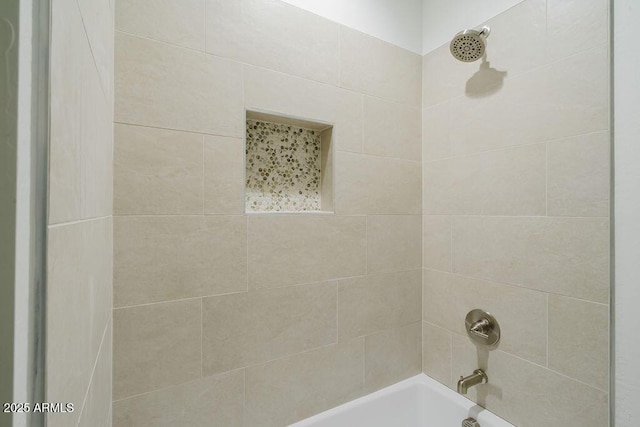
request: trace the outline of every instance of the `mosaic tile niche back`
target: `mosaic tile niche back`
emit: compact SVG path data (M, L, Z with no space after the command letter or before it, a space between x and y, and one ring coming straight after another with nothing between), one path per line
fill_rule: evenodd
M321 211L321 194L320 190L321 170L321 136L319 131L283 124L254 120L246 120L246 212L286 212Z

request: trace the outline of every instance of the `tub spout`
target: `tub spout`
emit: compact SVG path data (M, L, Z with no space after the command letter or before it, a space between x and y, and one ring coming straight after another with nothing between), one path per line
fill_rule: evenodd
M457 392L461 394L466 394L469 388L479 384L485 384L488 382L488 378L484 371L480 369L476 369L471 376L463 377L461 376L457 384Z

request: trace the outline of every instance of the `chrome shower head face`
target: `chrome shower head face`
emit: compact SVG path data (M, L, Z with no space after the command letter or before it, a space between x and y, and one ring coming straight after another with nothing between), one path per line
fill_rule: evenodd
M453 56L460 61L465 62L473 62L483 57L486 47L486 38L488 37L490 30L488 27L484 27L481 31L473 30L465 30L455 35L450 44L450 50Z

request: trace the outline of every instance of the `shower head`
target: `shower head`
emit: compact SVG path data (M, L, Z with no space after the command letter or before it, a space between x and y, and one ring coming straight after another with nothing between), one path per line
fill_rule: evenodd
M481 31L467 29L455 35L450 44L450 51L455 58L463 62L473 62L479 59L484 55L486 46L486 39L490 33L490 28L485 26Z

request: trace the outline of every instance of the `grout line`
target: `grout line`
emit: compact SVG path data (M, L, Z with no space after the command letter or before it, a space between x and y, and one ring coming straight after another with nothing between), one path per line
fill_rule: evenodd
M166 45L176 48L183 49L196 53L203 54L221 60L236 63L247 67L251 67L283 75L291 78L303 80L310 83L327 86L339 90L369 96L384 101L395 104L407 106L419 109L423 109L422 102L416 103L398 101L394 99L382 97L372 93L341 86L340 82L337 84L329 83L325 81L311 79L300 75L290 74L284 71L266 67L262 65L254 64L216 54L169 42L135 34L117 28L114 33L121 33L121 34L139 39Z
M360 98L361 108L361 145L361 154L365 154L365 141L366 137L365 116L365 96L363 93Z
M563 373L550 368L546 367L534 362L514 354L507 352L503 350L496 350L504 354L517 359L525 363L527 363L546 370L562 377L569 380L598 391L608 394L608 391L599 388L587 383L583 381L569 376Z
M447 107L448 119L448 135L447 133L448 141L448 149L449 157L456 157L452 155L453 151L453 142L454 136L453 132L454 128L453 111L453 102L449 99L446 101L448 105Z
M374 272L370 274L364 274L349 276L336 277L318 281L290 284L274 286L262 287L255 289L255 291L267 290L274 289L280 289L289 287L300 286L306 286L325 283L329 283L333 281L337 281L338 282L346 280L355 279L360 279L370 277L377 277L391 275L397 275L403 273L409 273L420 270L422 269L418 267L412 269L392 271ZM240 291L235 293L241 293ZM213 295L214 297L217 295Z
M359 152L349 151L337 149L336 152L369 157L384 159L400 161L420 165L422 170L422 163L423 163L420 159L416 160L409 159L397 157L384 156L366 153L364 152ZM364 134L363 136L363 151L364 149Z
M549 314L550 313L549 306L550 298L549 300L549 295L547 292L546 297L546 342L545 367L549 368L549 333L550 329Z
M547 54L549 34L548 22L549 18L549 1L545 0L545 17L544 24L545 22L544 36L545 34L544 41L544 47L545 59L547 56Z
M115 28L114 33L119 33L127 36L134 37L138 39L149 41L169 46L203 54L207 54L211 56L218 57L224 59L228 59L226 58L212 54L208 54L206 51L187 46L181 45L164 40L156 39L149 36L145 36L127 31L120 28ZM235 60L229 59L229 61L240 62Z
M114 125L119 125L140 127L152 129L156 129L174 132L194 134L227 138L244 140L244 136L240 136L227 134L218 133L202 132L192 130L188 130L166 127L156 126L145 124L125 122L125 121L114 121ZM399 157L385 156L345 150L339 149L336 146L335 153L344 153L365 156L384 159L402 161L422 165L422 160L415 160ZM364 151L364 134L363 136L361 146ZM272 112L276 114L281 114L278 112ZM363 125L363 133L364 131L364 123ZM513 147L519 147L518 145Z
M158 392L162 392L170 389L180 387L189 384L197 382L202 380L203 378L193 378L186 381L181 382L163 387L128 396L112 401L112 403L116 403L131 399L132 399ZM229 371L221 372L205 377L204 378L213 378L218 377L229 376L240 371L244 371L244 367L240 368L237 368Z
M566 140L579 138L602 133L608 133L610 129L599 129L601 130L591 131L584 133L575 134L553 138L529 142L521 144L510 145L502 147L498 147L484 150L476 151L441 157L435 159L423 161L424 164L429 164L458 159L464 159L479 156L483 154L498 152L533 146L534 145L546 143L554 143Z
M336 331L335 344L339 343L340 334L339 331L340 331L339 324L340 317L339 313L339 303L340 299L339 286L339 281L337 280L335 281L336 303Z
M364 235L365 239L365 254L364 252L365 260L365 275L369 275L369 259L368 255L369 233L369 218L367 215L365 218L365 231Z
M250 291L253 292L261 292L300 286L309 286L326 284L334 282L338 283L341 281L353 279L360 279L368 277L376 277L401 274L402 273L410 273L414 271L423 270L419 268L415 268L408 270L402 270L390 272L386 272L374 273L370 275L346 276L312 282L296 283L286 285L262 287L254 289L234 292L228 292L223 294L201 295L194 297L181 298L173 300L160 301L138 304L126 305L117 307L113 307L113 310L120 310L124 309L142 307L159 304L167 304L186 301L191 301L197 299L225 297L232 295L244 294Z
M342 48L343 30L343 26L339 24L338 33L338 52L337 50L338 56L338 76L337 85L338 87L342 87Z
M362 340L362 354L363 356L362 361L362 381L363 393L366 389L366 338L367 337L363 336L359 338Z
M211 297L220 297L244 293L244 291L240 291L238 292L232 292L223 294L213 295L209 295L190 297L182 298L178 299L161 301L145 303L114 307L113 310L118 310L134 308L142 307L160 304L165 304L182 302L189 301Z
M207 132L202 132L193 130L189 130L153 125L139 123L135 123L119 120L114 120L114 125L119 125L139 127L152 129L156 129L174 132L193 134L220 137L236 139L242 139L242 136L228 134Z
M453 224L454 220L454 216L450 214L449 218L450 238L450 270L452 274L454 271L454 231L453 233L454 228Z
M428 216L451 216L463 218L496 218L519 219L609 219L609 216L564 216L556 215L552 216L538 215L509 215L487 214L462 214L440 213L429 213L423 215Z
M418 318L418 320L413 320L408 322L404 322L399 324L383 327L370 332L367 332L363 334L350 337L347 341L356 339L360 338L364 339L365 338L383 334L414 325L418 323L429 323ZM434 325L441 329L447 329L440 326ZM345 342L345 341L338 343L341 344Z
M201 372L200 378L204 378L204 368L203 347L203 340L204 336L203 331L203 318L204 314L203 313L203 304L204 298L200 298L200 310L201 314L200 319L200 332L201 338L200 342L201 346L200 353L201 358L200 362Z
M548 143L545 143L545 216L548 216L549 212L549 191L548 187L549 177L549 147Z
M545 295L552 295L598 305L605 306L609 306L609 304L585 299L572 296L549 291L532 288L525 286L497 280L471 276L459 273L440 270L429 268L424 269L426 270L446 274L472 280L510 287L513 288L538 293Z
M250 254L249 247L249 217L245 215L245 241L246 249L245 247L246 267L246 281L245 285L247 293L249 290L249 275L250 277L249 258ZM253 288L256 289L261 289L254 285Z
M84 40L86 40L92 58L92 62L95 70L97 79L103 95L108 101L110 97L104 85L94 50L91 42L89 38L89 33L87 30L87 26L85 22L84 16L78 0L75 1L81 21L84 32Z
M425 354L424 349L425 345L424 338L424 331L425 325L424 318L422 318L420 322L421 328L420 343L421 343L420 347L421 359L421 372L426 374L425 369Z
M242 425L244 426L246 422L246 406L247 408L246 401L246 395L247 385L246 387L247 381L246 382L247 373L246 368L242 368L243 380L243 412L242 416L243 420L243 424Z
M453 334L450 330L449 333L450 349L449 347L450 353L450 377L449 382L450 386L452 386L454 381L453 366Z
M332 342L325 344L316 347L308 348L304 350L297 353L287 354L266 360L255 363L248 364L248 365L237 368L230 371L220 372L214 374L206 377L213 377L221 375L225 375L230 373L250 368L262 366L271 363L278 361L300 356L308 354L325 349L332 347L338 347L341 343ZM364 336L357 337L349 338L349 341L353 341L361 339L364 343ZM196 380L191 380L187 382L192 382ZM147 394L148 392L146 392L141 394ZM152 392L159 390L154 390L150 392ZM169 386L169 388L174 386Z
M107 216L94 217L90 218L82 219L66 222L51 224L50 223L47 227L48 229L52 229L67 226L77 225L80 224L112 218L115 216L111 215L105 215Z
M341 214L329 211L255 211L244 213L239 212L231 213L170 213L122 213L113 215L114 218L149 217L210 217L252 217L256 218L275 217L313 217L317 218L322 217L359 218L366 216L419 216L419 213L383 213L361 214ZM91 220L113 217L110 215L105 217L90 218L86 220L75 221L68 223L61 223L53 224L52 226L66 225L77 222L85 222ZM429 214L425 216L446 216L437 214ZM583 217L586 218L607 218L605 217ZM560 218L572 218L570 217L557 217ZM490 216L488 215L476 215L479 216Z
M93 383L94 376L97 368L98 362L100 358L107 334L107 332L112 321L112 315L110 315L106 323L103 331L101 340L93 365L87 388L84 395L77 422L79 423L83 414L90 390Z
M205 154L206 136L202 134L202 159L201 157L202 165L202 215L206 214L205 204L206 206L205 184L206 177L205 164Z
M408 273L419 270L419 268L404 270L389 272L384 272L374 273L370 275L362 274L364 275L348 276L333 278L311 282L298 283L275 286L260 287L253 289L248 289L240 291L217 294L200 295L198 296L181 298L172 300L167 300L144 303L113 307L113 310L127 309L148 306L152 305L173 303L193 300L197 299L225 297L234 295L245 294L248 292L266 292L272 290L284 289L292 287L313 286L327 284L334 282L338 283L341 281L352 279L359 279L369 277L375 277L391 275L395 275L403 273Z
M274 217L314 217L319 218L331 215L342 218L363 218L369 214L333 214L332 212L313 211L284 211L282 212L260 212L238 213L208 213L203 215L199 213L183 214L169 214L165 213L153 214L146 213L136 214L120 214L114 215L114 217L135 218L140 218L147 217L151 218L164 217L190 217L201 218L204 216L217 216L257 218ZM390 214L370 214L372 216L416 216L420 214L388 213ZM56 224L52 226L65 225L77 222L85 222L90 220L108 218L112 215L103 217L94 218L66 223Z

